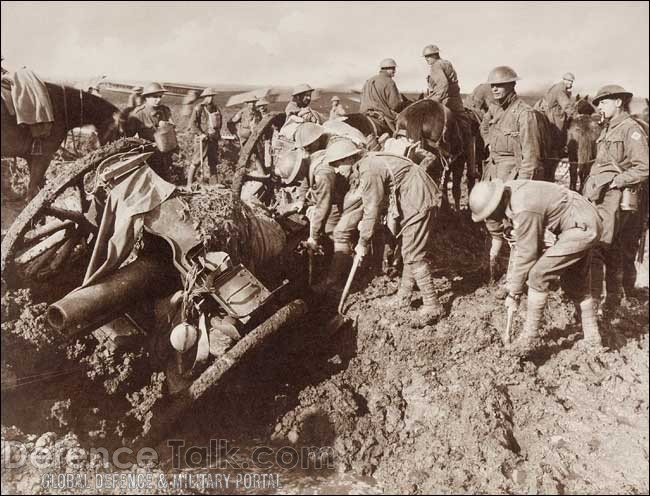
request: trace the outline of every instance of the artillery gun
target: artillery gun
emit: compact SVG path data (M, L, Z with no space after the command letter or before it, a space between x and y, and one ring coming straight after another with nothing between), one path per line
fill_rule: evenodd
M245 204L229 189L219 186L206 188L197 193L181 192L155 174L148 165L154 153L149 142L131 138L104 147L50 184L23 210L2 241L2 275L7 288L61 286L66 276L76 280L77 288L50 305L46 315L50 326L68 339L90 333L110 343L114 351L145 342L151 359L166 373L169 396L155 411L147 437L137 442L156 440L198 399L220 382L225 373L253 349L286 326L296 322L306 311L305 301L291 297L291 284L282 274L283 261L293 258L294 249L306 235L307 223L297 214L277 216L260 206ZM83 282L77 267L89 262Z

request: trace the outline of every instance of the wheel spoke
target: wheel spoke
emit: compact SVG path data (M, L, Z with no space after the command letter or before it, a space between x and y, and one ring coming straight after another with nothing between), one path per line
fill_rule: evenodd
M15 258L15 263L18 265L24 265L29 263L41 256L46 252L51 249L59 246L65 242L70 237L71 233L69 230L59 230L47 238L38 243L38 244L27 250Z
M62 221L57 219L30 231L25 234L21 244L21 246L26 247L35 244L42 238L56 232L64 229L68 229L74 226L74 222L70 220L66 220Z
M74 222L83 229L90 231L95 230L91 223L86 219L82 212L75 211L58 207L50 206L45 209L46 215L50 215L58 218L64 220L70 220Z

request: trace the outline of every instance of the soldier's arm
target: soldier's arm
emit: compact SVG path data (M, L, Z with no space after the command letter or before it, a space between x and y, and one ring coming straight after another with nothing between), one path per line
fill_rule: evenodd
M448 93L449 85L447 77L442 69L438 65L432 70L429 82L431 92L430 97L438 101L442 101L448 97Z
M385 187L383 178L377 173L371 171L367 171L361 176L359 187L359 192L363 205L363 216L358 226L359 234L359 244L366 246L370 243L375 227L379 220L380 214L385 192Z
M517 213L513 218L515 246L513 263L507 278L508 280L507 286L510 293L515 294L519 294L523 293L525 283L530 270L535 264L539 258L543 241L544 228L543 227L543 215L535 212L525 211Z
M191 120L191 130L198 134L205 134L201 126L201 109L200 105L196 105L192 111Z
M520 113L518 121L519 121L520 142L522 154L522 160L518 178L521 179L533 179L536 170L542 167L540 130L537 118L533 110L526 110Z
M335 174L331 172L321 174L316 174L314 180L315 192L314 190L315 201L314 210L311 227L311 236L316 240L318 240L323 231L330 213L332 204L332 193L334 189L335 181Z
M390 108L392 110L396 113L399 108L402 101L401 96L395 83L392 79L387 86L388 95L387 93L387 101Z
M632 126L625 132L624 139L624 143L626 154L626 161L630 162L632 166L614 178L613 185L620 188L637 184L643 182L648 178L649 172L648 154L649 153L647 137L638 126Z

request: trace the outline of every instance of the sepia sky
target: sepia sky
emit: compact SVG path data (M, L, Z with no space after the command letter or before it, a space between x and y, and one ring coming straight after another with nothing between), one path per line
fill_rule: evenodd
M517 84L520 91L540 90L559 80L564 72L573 71L577 78L574 92L593 93L603 84L618 83L640 96L648 96L649 49L648 2L362 2L33 2L1 2L1 32L3 65L10 70L25 65L46 77L74 79L104 75L116 80L158 80L203 83L262 85L292 85L303 82L322 87L360 88L364 80L376 72L380 59L393 56L399 65L396 81L401 91L418 91L424 88L427 67L420 53L424 45L432 43L439 45L442 57L453 61L464 93L485 79L493 65L511 65L523 79Z

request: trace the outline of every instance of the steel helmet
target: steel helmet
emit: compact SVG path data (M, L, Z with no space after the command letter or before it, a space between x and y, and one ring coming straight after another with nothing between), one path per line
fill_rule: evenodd
M293 89L292 96L296 96L300 94L314 91L313 87L312 89L308 84L300 84Z
M575 80L575 75L569 71L562 76L562 79L574 82Z
M624 89L622 86L616 85L605 85L599 89L597 93L592 102L593 105L597 106L602 99L613 97L620 98L631 98L633 94Z
M336 101L340 101L340 98L339 97L335 95L335 96L332 97L330 101L332 102Z
M248 103L255 102L259 99L253 94L248 94L250 95L246 95L244 99L244 103Z
M497 66L489 73L487 83L490 84L496 84L514 82L520 79L516 73L513 69L507 66Z
M313 123L308 122L300 125L295 132L294 136L294 140L297 146L303 148L315 142L322 136L325 134L325 130L321 125Z
M387 59L383 59L380 63L380 69L395 68L397 65L395 60L391 58L385 58Z
M424 57L426 57L430 55L439 54L439 48L435 45L428 45L423 48L422 55Z
M305 156L303 150L297 149L288 150L280 155L275 165L275 173L282 178L282 182L285 184L289 184L293 182L301 168Z
M150 96L167 92L167 91L160 83L154 82L148 85L145 89L142 94L142 96Z
M477 222L484 220L492 214L498 206L503 194L504 188L504 183L499 178L491 181L482 181L475 185L470 194L469 199L469 207L472 213L472 221Z
M255 106L258 107L266 106L270 104L270 102L264 98L260 98L256 103Z
M216 90L216 89L208 87L209 88L205 88L200 95L200 97L215 96L218 94Z
M341 138L333 141L327 146L325 159L329 163L336 162L345 158L353 156L361 152L361 150L350 140L345 138Z

